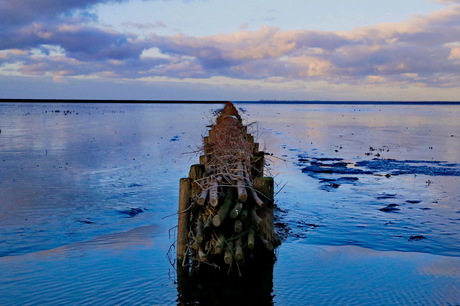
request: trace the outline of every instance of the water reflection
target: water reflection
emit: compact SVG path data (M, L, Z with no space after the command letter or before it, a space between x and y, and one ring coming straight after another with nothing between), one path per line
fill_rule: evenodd
M196 150L212 117L209 105L9 105L0 105L0 252L0 305L75 304L145 305L230 304L282 305L323 304L425 305L460 304L459 278L460 256L459 222L460 177L419 175L379 176L359 176L357 182L343 184L328 191L321 189L324 180L305 175L298 166L299 154L308 153L308 157L340 157L354 164L357 160L374 158L366 155L371 145L377 149L387 146L390 151L381 153L383 157L401 160L445 161L459 164L459 108L368 107L359 111L349 106L334 107L270 105L247 105L249 120L258 121L261 147L278 157L270 161L279 187L288 183L277 196L277 202L285 213L283 220L292 230L290 238L280 247L276 264L269 260L241 278L227 276L227 271L193 274L173 271L165 255L172 242L167 231L176 225L176 218L163 218L177 212L178 179L187 174L193 156L181 153ZM419 253L366 251L366 249L430 252L437 255ZM131 218L120 212L135 208L144 211ZM359 245L364 248L311 246L316 243L330 245ZM392 204L398 204L398 212L384 212L379 209ZM55 109L76 110L72 115L50 112ZM409 240L412 235L424 235L426 240ZM320 178L339 179L345 175Z
M201 265L199 269L190 270L179 265L177 272L178 305L273 305L273 271L275 259L273 254L264 254L245 262L241 270L242 277L235 273L227 273L228 271L224 269L218 271L213 267L205 265Z
M460 300L460 292L457 285L460 279L459 268L460 258L412 252L376 251L355 246L326 246L292 243L288 242L282 245L279 251L278 258L274 273L275 280L274 303L281 305L299 304L306 305L457 305Z

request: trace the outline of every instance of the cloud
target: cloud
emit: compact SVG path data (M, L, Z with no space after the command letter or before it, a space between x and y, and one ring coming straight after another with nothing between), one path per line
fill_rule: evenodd
M114 31L85 26L75 25L64 25L52 27L38 24L34 24L14 31L0 33L0 49L28 49L37 48L43 45L54 45L62 47L66 52L69 57L77 59L90 61L97 59L104 59L108 58L115 59L124 59L128 58L139 57L145 45L135 37L131 35L122 34Z
M370 79L379 80L383 79L396 84L416 83L425 86L455 86L459 69L457 54L458 46L451 46L451 42L460 42L460 8L450 8L425 16L418 16L404 23L386 24L360 28L348 32L294 31L282 31L278 28L265 26L256 31L242 31L224 35L218 35L200 38L180 35L165 37L152 37L151 41L163 52L173 56L188 57L200 65L203 70L201 74L216 75L216 70L221 74L236 78L249 79L278 78L309 81L321 79L339 83L366 83Z
M433 2L441 4L460 4L460 0L433 0Z
M0 24L2 27L9 26L23 26L33 23L46 21L57 18L63 14L78 10L79 9L85 9L98 3L121 2L125 0L86 0L72 1L50 0L42 0L38 1L32 0L3 0L0 3Z
M111 2L122 2L122 0L76 1L46 0L41 1L25 0L7 0L0 3L0 23L4 29L0 34L0 73L7 74L88 77L131 79L141 79L153 77L209 79L219 77L237 80L256 80L269 83L306 82L326 82L332 84L364 85L391 84L398 86L414 85L424 87L456 87L460 82L460 6L450 6L426 16L416 16L406 22L363 27L348 31L311 31L307 30L283 31L278 27L264 26L249 32L244 24L238 32L202 37L180 35L162 36L155 34L138 36L100 27L94 22L98 18L89 10L93 4ZM130 27L154 30L165 25L161 23L151 24L130 23ZM145 55L148 49L153 51Z
M38 1L28 0L6 0L0 3L0 24L2 28L0 35L0 50L18 49L29 50L46 45L52 45L61 47L65 51L67 58L88 61L111 59L125 59L138 58L145 47L135 36L104 29L93 25L97 17L87 9L96 4L111 2L122 2L122 0L91 0L71 1L49 0Z
M123 23L122 26L126 27L130 27L141 30L151 30L157 28L166 28L166 24L165 23L161 21L158 21L154 23L145 23L127 22Z

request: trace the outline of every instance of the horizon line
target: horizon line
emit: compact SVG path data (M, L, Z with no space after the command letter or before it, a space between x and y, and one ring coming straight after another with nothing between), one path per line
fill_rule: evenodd
M271 100L228 100L160 100L138 99L69 99L51 99L15 98L0 98L0 103L123 103L144 104L167 103L179 103L216 104L230 102L240 104L322 104L370 104L414 105L430 105L434 104L447 105L460 105L460 101L428 101L430 100L410 101L405 100L397 101L369 100L279 100L275 99Z

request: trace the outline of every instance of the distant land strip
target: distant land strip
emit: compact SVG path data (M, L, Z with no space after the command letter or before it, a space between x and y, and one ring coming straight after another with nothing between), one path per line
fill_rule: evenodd
M326 101L316 100L312 101L292 100L253 100L247 101L239 100L235 100L234 103L241 104L328 104L332 105L336 104L347 105L460 105L460 101ZM144 104L167 103L184 103L191 104L189 103L204 104L219 104L227 102L226 100L120 100L98 99L15 99L0 98L0 103L133 103Z
M9 103L7 102L16 103L136 103L143 104L166 103L186 103L209 104L224 103L228 101L210 101L188 100L121 100L99 99L14 99L0 98L0 103Z

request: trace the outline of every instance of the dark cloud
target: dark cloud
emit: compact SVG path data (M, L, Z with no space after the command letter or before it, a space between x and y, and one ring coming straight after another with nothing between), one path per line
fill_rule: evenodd
M129 36L116 32L101 30L95 28L85 27L86 28L68 29L61 29L52 34L49 40L50 44L59 45L67 51L68 56L81 60L114 59L121 60L125 59L138 58L142 52L146 47L142 41L138 41L135 37Z
M138 58L146 47L133 36L102 29L95 26L89 26L88 22L97 20L97 16L87 10L95 4L113 2L121 2L125 0L85 0L73 1L51 0L5 0L0 3L0 24L2 28L0 35L0 50L17 49L28 49L39 48L43 45L53 45L60 46L70 58L89 61L111 59L125 59Z
M145 42L138 40L134 36L92 27L80 26L62 26L48 27L40 25L34 25L15 31L0 33L0 49L25 49L38 48L42 45L56 45L61 47L66 51L67 56L81 60L116 59L120 59L137 58L147 46Z
M2 0L0 3L0 25L3 27L16 26L14 27L28 25L35 22L45 22L57 18L63 14L68 14L73 11L80 9L86 9L98 3L118 2L122 2L126 0L80 0L76 1L60 0Z

